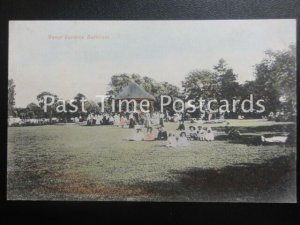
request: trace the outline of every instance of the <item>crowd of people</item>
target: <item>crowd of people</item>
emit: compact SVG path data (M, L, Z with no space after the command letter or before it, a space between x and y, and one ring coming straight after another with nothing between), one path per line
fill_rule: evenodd
M48 118L25 118L21 119L20 117L11 117L11 115L8 119L8 126L13 126L11 127L18 126L33 126L44 125L55 124L59 122L59 119L54 117L51 118L51 120Z
M130 137L125 140L132 141L165 141L165 146L169 147L184 146L188 146L190 141L214 141L214 133L211 127L203 128L205 127L199 126L197 127L193 125L186 129L182 120L177 119L182 118L181 115L175 115L175 120L179 121L179 125L178 129L174 132L168 132L165 128L164 123L167 121L173 121L174 118L169 116L168 113L154 112L150 116L150 113L132 112L128 112L130 113L112 114L107 113L101 114L96 114L92 113L88 115L87 120L87 125L93 126L94 125L112 125L117 126L121 128L132 128L133 132ZM76 122L81 122L82 118L76 118Z
M90 113L86 118L80 117L71 118L71 121L84 125L92 126L105 125L110 125L122 128L132 128L133 134L126 140L135 141L165 141L165 146L169 147L186 146L190 145L190 141L215 141L215 133L209 125L208 123L200 123L202 118L192 121L190 119L189 127L186 129L184 121L182 119L182 114L176 114L170 117L167 112L163 113L159 112L153 112L151 116L150 113L134 112L129 112L127 113L101 113L103 114ZM24 119L9 117L8 124L10 126L26 126L54 124L60 122L57 118L47 119ZM288 139L286 135L276 135L273 137L269 137L261 136L260 143L286 143ZM225 132L228 140L241 140L241 134L235 127L229 127L228 121L225 127ZM177 121L179 124L175 132L168 132L165 128L164 123L168 121ZM276 114L270 113L269 117L265 119L271 120L281 115L278 113ZM224 121L224 117L220 116L220 120Z
M174 132L168 132L163 126L157 127L157 132L153 133L153 128L150 126L146 126L136 125L133 134L126 140L131 141L164 141L163 145L169 148L174 147L182 147L189 146L191 141L213 141L215 136L213 131L211 127L204 128L201 126L196 127L191 125L187 130L180 122L179 128Z
M166 117L165 113L156 112L152 113L152 116L150 116L150 113L134 112L129 112L125 113L104 113L100 114L90 113L85 121L81 116L79 117L75 117L74 120L75 123L82 123L86 121L86 125L90 126L99 125L111 125L118 126L124 128L133 128L137 125L144 125L148 126L151 124L157 124L161 126L164 126L164 122L166 118Z
M82 117L76 117L71 119L76 123L86 122L86 124L91 126L96 125L112 125L119 126L123 128L134 128L135 125L142 125L145 123L159 124L160 126L164 126L164 121L169 122L178 122L183 121L183 113L174 113L173 115L169 115L169 112L167 111L163 113L161 112L153 112L150 117L150 113L143 113L139 111L138 112L116 113L90 113L86 119ZM205 115L204 113L198 118L192 118L187 112L185 115L185 120L190 121L190 123L204 124L208 124L221 123L225 122L224 114L220 114L219 118L213 118L214 113L209 113L206 120L204 119Z

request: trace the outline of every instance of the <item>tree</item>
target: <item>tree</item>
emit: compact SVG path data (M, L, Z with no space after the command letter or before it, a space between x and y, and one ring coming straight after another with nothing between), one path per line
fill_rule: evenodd
M107 93L107 95L111 96L115 96L121 92L123 88L124 87L128 85L131 80L135 82L139 85L141 86L148 92L154 96L156 100L154 104L154 110L160 110L160 96L163 95L168 95L174 97L178 97L180 94L179 87L178 87L167 82L158 82L151 78L146 76L143 77L138 74L122 74L118 75L114 75L111 77L111 81L109 85L110 89ZM108 104L111 104L111 99L108 99ZM173 110L172 109L170 105L169 110Z
M84 113L82 107L82 103L81 100L85 100L85 99L87 100L86 96L84 94L80 93L78 93L74 98L75 102L74 100L73 105L76 105L78 108L77 112L74 112L73 115L77 117L81 115L81 116L86 113Z
M86 116L88 114L92 112L94 113L98 113L101 112L101 109L99 105L93 101L88 100L84 94L80 93L78 93L74 98L75 101L72 104L78 107L78 110L75 112L69 115L68 112L66 116L69 118L70 117ZM72 108L69 102L68 101L66 105L67 111L72 110L74 110L73 106ZM82 100L84 100L84 110L86 111L83 111L82 104Z
M287 111L291 112L296 110L296 51L294 45L290 45L288 50L284 51L277 51L267 50L265 53L265 57L259 64L255 65L255 81L252 85L256 92L260 98L265 100L266 112L282 110L283 105L281 100L283 97Z
M47 111L43 114L50 118L50 121L52 121L52 117L56 114L56 108L58 99L57 95L53 94L45 91L36 96L39 103L39 105L44 111L45 102L48 104L52 103L51 102L51 98L47 98L47 102L46 101L45 97L48 96L52 96L54 99L54 103L51 105L47 106L46 110Z
M153 94L156 99L155 103L154 104L154 108L160 110L161 99L161 95L166 95L171 97L172 98L171 103L167 106L163 107L167 110L172 114L174 113L173 107L172 107L174 99L181 97L180 88L175 85L173 85L167 82L163 82L155 85L153 85L152 90L151 88Z
M86 101L85 104L85 110L89 113L99 113L101 110L99 105L93 101Z
M15 99L15 88L16 84L15 86L13 79L8 79L8 115L13 115L14 111Z
M119 93L120 93L123 87L127 85L130 81L132 76L125 74L122 74L118 75L113 75L111 78L111 82L109 84L110 90L106 93L111 96L115 96Z
M239 84L236 80L237 74L235 74L231 68L228 68L225 60L221 58L216 66L214 66L214 71L216 72L218 81L219 89L219 93L218 100L222 100L223 99L228 100L229 106L231 109L232 101L233 99L237 99L241 100L241 91L240 93L241 88ZM226 117L236 117L236 113L231 113Z
M217 74L213 72L206 70L197 70L190 72L185 78L185 79L182 83L183 91L184 95L189 99L198 99L201 97L204 99L217 98L219 95L219 86L217 76Z
M38 105L34 103L31 103L27 105L26 109L27 115L31 118L38 117L38 118L42 117L43 113L43 111Z
M214 66L214 69L217 74L217 77L219 85L219 96L222 100L222 98L225 99L230 100L236 97L238 97L239 93L238 94L239 86L239 85L237 81L236 80L237 75L233 72L233 69L229 68L227 68L227 65L224 59L220 59L218 65Z
M224 75L228 69L227 70L227 65L225 60L222 58L221 58L216 66L214 66L214 69L218 74L220 76Z
M74 108L70 105L70 101L68 100L66 100L65 103L64 103L62 101L61 107L63 107L63 103L64 104L65 104L65 110L67 111L62 111L58 112L56 111L55 115L59 118L60 122L62 120L66 122L69 121L70 121L71 117L74 117L74 114L69 110L74 110ZM57 107L59 104L58 102Z
M208 100L213 99L218 99L219 95L220 89L218 81L218 75L216 72L212 72L208 70L194 70L187 75L182 83L183 91L182 96L187 100L185 101L192 100L196 101L199 100L202 96L202 99L206 101L203 106L204 110ZM200 115L200 110L196 110L192 115L195 117L199 117ZM199 107L199 103L195 102L194 106Z
M27 109L25 108L18 108L20 107L17 108L16 106L15 111L16 117L20 117L22 119L26 119L27 117Z

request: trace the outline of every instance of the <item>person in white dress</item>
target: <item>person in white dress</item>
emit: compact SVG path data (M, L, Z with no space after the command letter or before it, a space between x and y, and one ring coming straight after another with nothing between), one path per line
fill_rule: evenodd
M275 136L268 138L263 137L265 136L261 136L261 138L262 142L269 143L284 143L286 142L288 137L286 136Z
M190 144L184 132L182 132L178 138L178 146L183 147L189 146Z
M211 113L209 113L208 117L208 121L211 121L212 117L213 114Z
M127 124L127 120L125 116L122 115L120 121L120 126L123 128L125 128Z
M133 136L128 139L130 141L142 141L144 137L144 136L141 129L136 129L136 132L132 135Z
M198 133L197 131L198 138L200 141L204 141L205 139L206 132L201 125L200 127L199 125L198 129Z
M100 126L99 125L101 124L101 119L99 113L96 117L96 125Z
M177 141L177 140L174 134L172 135L170 132L169 135L167 142L166 147L170 148L174 147L172 148L176 148L178 144Z
M109 117L109 123L110 125L114 125L114 118L111 114Z
M119 126L120 124L120 116L117 114L115 114L114 119L114 124L115 126Z
M208 126L207 131L205 135L205 140L209 141L213 141L214 139L214 134L211 127L209 127Z

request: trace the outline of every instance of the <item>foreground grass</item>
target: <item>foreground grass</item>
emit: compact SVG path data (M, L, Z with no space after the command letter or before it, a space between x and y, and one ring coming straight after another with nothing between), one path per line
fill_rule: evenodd
M9 128L8 137L8 199L77 200L129 200L184 201L274 201L282 202L295 200L295 148L282 146L248 146L244 144L233 144L226 141L204 142L193 141L189 147L170 149L163 146L164 142L130 142L125 140L135 131L113 127L83 127L75 125L65 125L63 126L50 126ZM166 125L167 130L174 131L177 125L172 123ZM254 121L247 121L247 125L256 123ZM237 126L242 126L239 120ZM231 124L236 122L231 120Z

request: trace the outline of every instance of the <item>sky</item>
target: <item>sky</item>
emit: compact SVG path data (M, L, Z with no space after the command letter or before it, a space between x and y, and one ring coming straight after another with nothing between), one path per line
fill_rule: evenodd
M291 43L296 43L296 20L283 19L279 20L209 20L187 21L9 21L9 78L13 79L16 85L16 107L25 107L32 102L37 103L36 96L43 91L48 91L57 95L63 99L73 99L77 93L84 93L88 99L96 100L96 95L104 95L108 89L111 76L122 73L137 74L150 77L160 82L164 81L180 86L186 75L191 71L205 69L212 70L220 58L225 59L228 65L238 75L237 79L240 83L254 79L254 65L258 63L263 59L265 50L286 50Z

